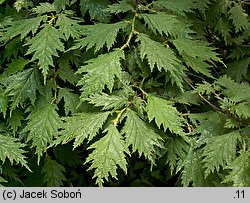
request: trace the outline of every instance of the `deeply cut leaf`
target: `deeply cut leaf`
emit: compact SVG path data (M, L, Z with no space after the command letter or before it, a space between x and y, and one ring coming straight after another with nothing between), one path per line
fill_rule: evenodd
M127 166L126 168L127 162L125 157L125 153L129 154L128 148L127 148L122 136L114 125L110 125L109 127L105 129L104 133L107 132L107 134L99 140L92 144L88 149L94 149L92 153L87 158L85 163L92 163L88 170L95 169L95 172L93 178L97 177L96 183L100 186L102 186L103 182L104 179L108 180L109 175L114 178L117 178L117 166L121 167L126 174L127 170Z
M185 76L184 72L185 68L177 58L173 51L170 48L166 47L160 43L152 40L148 36L144 34L140 34L138 39L140 42L139 49L141 58L143 59L146 57L149 63L152 72L155 67L157 67L160 72L163 68L166 72L170 72L170 75L172 83L176 83L178 87L182 88L182 76Z
M54 66L53 60L53 56L57 56L58 58L58 51L64 51L64 46L60 39L61 38L61 34L57 29L50 25L46 24L42 30L34 37L29 40L26 44L26 45L30 45L26 55L34 53L33 54L32 59L33 61L38 60L38 64L40 69L42 69L42 71L44 78L44 82L46 81L46 77L49 69L49 66Z
M63 172L66 172L65 168L60 164L56 162L56 161L49 158L47 158L42 170L42 174L44 175L44 183L49 187L58 187L63 185L63 181L67 180L66 179L66 178L63 174Z
M38 73L36 69L27 69L23 71L11 76L7 78L6 83L7 86L6 91L12 103L11 104L11 111L13 110L20 105L24 105L24 102L28 99L30 100L33 105L34 105L36 98L37 90L41 91L40 90L40 83Z
M121 22L111 24L107 24L101 23L93 25L89 25L84 27L86 35L87 36L83 38L79 40L78 39L76 44L72 49L80 48L81 49L85 47L86 47L87 50L93 47L95 47L95 52L99 51L99 50L105 46L110 50L110 49L114 44L116 40L117 36L118 33L120 29L125 29L125 28L128 24L123 21L119 21Z
M102 127L105 122L110 114L112 112L83 112L70 117L66 117L63 119L65 122L63 128L62 135L55 140L53 144L53 145L57 145L61 143L65 144L74 139L75 139L74 144L73 143L74 148L78 147L85 140L91 141L96 135Z
M16 163L20 163L23 166L29 170L30 170L25 159L26 158L24 155L25 151L22 149L25 145L20 143L20 141L14 138L0 134L0 160L4 163L7 158L13 166L14 160Z
M183 37L189 36L187 35L194 32L189 28L190 25L186 22L182 20L175 15L169 14L167 14L163 12L157 12L159 13L151 14L140 14L139 17L143 18L143 19L150 29L151 29L156 35L158 31L160 35L170 35L174 36Z
M100 55L96 58L87 61L87 65L81 67L77 72L78 73L82 73L87 72L77 84L82 86L81 90L83 91L81 97L83 99L87 98L87 96L92 95L96 93L100 93L105 87L105 84L111 93L115 82L115 77L121 79L121 73L122 75L120 60L125 58L124 53L121 49L117 49L113 51L106 54Z
M36 153L38 156L38 164L40 160L40 158L47 148L47 146L51 143L52 143L53 138L57 136L58 134L58 129L62 127L62 122L57 112L56 111L57 107L54 105L49 103L47 104L41 108L36 110L29 114L27 126L24 128L24 132L28 132L28 137L27 141L31 141L32 143L32 147L36 147Z
M161 148L163 147L162 140L161 136L154 131L147 123L140 118L136 112L132 110L128 110L126 113L126 121L121 133L125 133L125 138L126 143L128 146L132 145L132 152L134 152L138 151L139 155L140 156L144 155L147 159L154 163L157 153L157 148Z
M212 173L216 170L218 172L220 168L220 167L225 168L236 156L236 148L238 141L240 138L240 133L237 131L232 131L232 132L222 135L216 136L212 138L211 139L204 148L203 155L205 156L204 161L206 169L205 174L206 176Z
M168 129L172 132L177 134L178 135L183 135L182 123L183 121L180 116L180 114L176 109L176 108L172 106L170 102L161 98L152 95L148 95L148 103L146 107L147 112L150 123L154 118L158 128L159 126L160 129L162 124L165 131Z

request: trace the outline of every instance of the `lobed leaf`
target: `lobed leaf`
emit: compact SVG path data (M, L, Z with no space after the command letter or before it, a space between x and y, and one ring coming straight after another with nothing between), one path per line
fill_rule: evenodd
M42 30L34 37L29 40L28 41L25 45L30 45L26 55L34 53L33 54L32 59L33 61L38 60L38 64L40 68L42 71L44 78L44 82L46 81L46 77L48 73L49 67L50 66L54 66L53 60L53 56L57 56L58 58L58 51L64 51L64 46L60 39L61 37L61 33L55 28L51 25L46 24Z
M35 152L38 156L38 164L40 160L40 158L45 151L47 149L48 145L52 143L54 137L57 137L58 133L58 129L62 127L64 125L63 124L57 112L56 113L57 107L51 103L47 103L46 105L31 112L27 118L28 122L23 131L28 133L27 142L31 141L32 143L32 147L36 147L36 152Z
M238 142L240 138L240 133L237 131L232 131L232 132L222 135L216 136L211 138L204 148L203 151L204 161L206 169L205 171L205 175L207 176L215 171L219 172L220 167L224 168L233 161L236 157L236 149Z
M171 11L176 14L185 16L187 12L194 12L193 9L197 8L197 1L193 0L184 0L186 1L180 0L157 0L159 1L154 1L153 4L158 6L166 8L166 9Z
M14 160L16 163L20 163L23 166L30 171L28 164L27 166L27 161L24 159L26 158L24 155L25 151L22 149L25 145L20 142L21 141L17 139L9 136L0 134L0 160L4 163L7 158L13 166Z
M78 20L72 19L70 18L66 15L62 13L60 13L56 22L56 26L59 26L59 32L61 32L65 37L66 42L71 36L74 39L80 38L79 37L81 33L81 25L79 25L80 21Z
M39 17L30 18L22 20L17 21L13 21L10 26L4 29L3 28L3 33L1 37L0 36L0 41L4 41L10 39L11 39L19 35L20 35L20 39L22 40L31 32L33 36L36 34L41 24L41 23L46 21L46 16L37 16Z
M182 181L182 185L187 188L190 184L191 183L193 187L198 187L211 186L211 182L209 185L206 185L206 181L207 181L204 177L204 170L202 162L202 157L200 153L200 150L197 151L191 148L190 148L187 155L184 160L183 163L183 168L181 177Z
M226 168L231 170L229 174L228 174L223 182L228 183L233 183L233 187L248 187L250 184L250 156L248 151L242 151L240 155L231 163L230 162L229 166Z
M126 0L123 0L119 1L120 2L107 6L109 7L105 10L107 11L108 11L108 12L113 14L114 13L116 14L121 13L125 13L129 11L134 11L134 9L132 5Z
M132 145L132 152L134 152L138 151L139 155L140 156L144 155L147 159L154 163L156 155L157 155L157 149L155 148L163 148L163 145L161 136L154 131L147 123L140 118L136 112L132 110L128 110L126 113L126 119L124 127L122 129L122 133L125 133L125 139L126 143L128 146Z
M64 102L64 110L66 115L67 115L71 112L72 114L76 113L78 102L79 104L79 96L76 94L71 92L71 90L67 88L63 88L59 90L58 96L58 100L61 101L63 98Z
M94 175L93 178L97 178L96 182L99 186L103 186L104 179L108 180L108 178L111 174L111 177L116 178L117 178L117 166L119 166L126 174L127 172L127 163L125 153L130 154L125 142L121 134L114 125L110 125L109 127L105 129L103 133L107 132L107 134L103 137L91 145L88 149L94 149L92 153L88 156L85 163L91 163L91 165L88 170L95 169Z
M96 94L90 97L88 100L90 104L94 104L94 106L99 107L103 106L102 110L115 110L120 109L129 104L128 99L127 97L120 95L118 96L114 95L110 95L103 93L99 94Z
M246 14L242 8L242 6L240 4L236 3L229 11L229 17L232 21L235 27L236 31L237 32L238 32L244 29L248 29L250 25L247 14Z
M15 109L15 111L14 109L10 117L7 118L7 122L10 127L13 131L14 135L17 132L18 128L22 126L22 125L21 121L24 120L23 114L19 109Z
M183 124L183 119L181 119L180 114L175 107L172 106L171 102L170 102L166 100L152 95L148 95L148 97L146 109L150 123L154 118L158 128L161 128L161 124L163 127L165 132L168 128L172 133L174 133L178 135L182 135L184 134L182 126Z
M43 3L39 3L39 5L32 9L32 11L38 14L42 14L46 13L55 12L56 10L56 8L54 4L51 4L47 2Z
M166 164L168 163L170 167L170 168L172 175L174 171L177 167L177 163L179 162L183 162L189 150L189 145L185 142L183 138L179 137L168 137L165 143L165 148L166 158L167 156Z
M102 48L106 45L109 51L110 49L114 44L116 40L117 36L118 33L120 29L126 29L124 28L128 25L125 21L121 21L116 23L111 24L107 24L101 23L93 25L88 25L84 26L85 34L86 35L84 38L77 40L77 42L73 48L71 49L76 49L80 48L81 49L85 47L86 47L87 50L93 47L95 47L95 52L99 51Z
M81 99L85 99L90 95L94 95L92 94L100 93L107 85L107 87L111 93L115 82L115 77L116 77L121 80L121 65L120 60L125 58L123 50L119 49L117 49L113 51L106 54L99 55L97 58L91 59L87 61L87 65L82 66L77 72L78 73L82 73L86 72L87 74L83 75L83 76L78 83L78 85L82 86L81 90L83 91L81 95Z
M66 177L62 174L67 171L65 169L61 164L60 164L56 162L56 161L49 158L46 158L45 164L44 165L42 169L42 173L44 176L44 183L45 183L47 187L56 187L63 186L63 181L66 181Z
M214 83L223 87L222 92L233 102L241 102L250 99L250 87L248 83L237 83L227 76L225 75L223 76L222 76Z
M18 72L23 70L25 66L29 63L29 60L24 59L23 57L20 57L16 59L12 59L11 61L12 62L7 65L8 67L9 68L5 71L6 75L9 75L7 76L15 74Z
M11 105L11 111L12 111L20 105L24 105L24 103L28 98L34 106L36 99L36 92L37 90L41 91L39 78L37 70L34 68L30 68L16 74L8 77L5 82L7 95L10 97Z
M148 26L150 30L152 30L157 36L157 32L161 35L169 35L181 37L187 37L190 33L194 33L193 32L189 27L191 26L188 23L182 20L176 16L171 14L168 14L164 12L157 12L159 13L151 14L140 14L139 17L143 19Z
M109 18L110 16L108 12L106 11L105 10L110 3L108 0L81 0L80 3L80 10L83 16L84 15L85 15L87 11L89 13L91 18L94 19L98 20L100 22L106 22Z
M146 57L150 66L151 72L152 72L155 67L156 66L160 72L163 68L166 72L169 72L170 74L171 79L172 83L176 83L176 85L182 89L182 76L185 76L184 72L185 68L177 58L175 54L170 48L166 47L160 43L152 40L145 34L140 34L138 38L140 42L139 49L141 58L143 59Z
M74 144L73 143L74 148L78 147L86 138L89 142L90 141L94 138L99 131L100 130L107 119L111 112L83 112L70 117L66 117L62 120L64 120L62 135L55 140L52 145L65 144L69 142L74 139L75 139Z

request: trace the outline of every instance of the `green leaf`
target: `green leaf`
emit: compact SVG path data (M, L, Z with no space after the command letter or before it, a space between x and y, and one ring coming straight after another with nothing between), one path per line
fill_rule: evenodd
M11 115L7 120L8 124L13 131L14 135L17 132L18 128L22 126L21 121L24 120L23 114L22 113L19 109L15 109L15 111L14 109Z
M237 83L230 78L229 78L225 75L223 76L222 76L214 83L223 87L222 91L231 101L235 102L239 102L250 99L250 87L248 83Z
M227 65L228 67L227 71L227 75L233 79L237 82L239 82L243 79L242 78L247 76L247 73L250 62L250 58L248 57L244 57L239 60L235 60Z
M147 159L154 163L156 155L157 155L157 148L163 148L162 140L161 136L154 131L147 123L140 118L136 112L132 110L128 110L126 113L126 121L124 126L122 129L122 133L125 133L125 138L126 143L128 146L132 145L132 152L138 151L139 155L140 156L144 155Z
M154 1L153 4L158 6L163 7L177 14L185 16L186 14L186 12L193 12L193 9L197 8L197 1L193 0L184 0L186 1L180 0L157 0L159 1Z
M229 10L229 19L231 19L235 27L237 33L238 32L242 30L246 30L245 29L249 28L250 24L249 22L247 13L243 10L240 4L235 3L233 7Z
M12 38L14 39L10 41L4 48L3 52L3 56L2 57L4 61L6 58L8 62L12 57L17 58L18 56L18 52L19 54L23 44L22 43L20 40L20 37L16 37L18 38Z
M232 111L235 111L236 115L238 115L238 116L246 119L250 118L250 102L244 102L240 103L236 105L233 106Z
M13 3L13 7L17 10L18 13L22 8L27 8L28 7L28 3L31 3L27 0L16 0L14 4Z
M242 45L243 46L235 47L232 49L231 48L230 55L229 54L228 58L234 59L236 58L237 60L241 58L242 57L246 57L244 56L248 57L250 54L250 47Z
M5 119L6 115L6 113L8 106L8 101L9 103L8 97L7 95L1 87L0 88L0 112L2 112Z
M143 18L143 19L150 29L157 35L157 31L158 31L160 35L165 35L163 34L181 37L184 37L189 36L187 35L194 32L189 28L190 25L186 22L176 16L171 14L167 14L163 12L157 12L159 13L151 14L140 14L139 17Z
M23 131L25 132L29 132L28 135L27 141L31 141L32 143L32 147L36 147L36 153L38 156L38 164L40 160L40 158L47 148L48 144L51 144L54 137L57 137L58 133L58 129L62 127L64 125L63 124L59 116L56 111L57 107L52 104L48 103L42 107L31 112L28 117L28 122Z
M37 17L31 18L17 21L13 21L10 26L4 29L4 33L2 37L0 37L0 41L3 40L3 41L14 38L15 37L19 35L21 35L21 40L23 40L31 31L32 35L35 35L37 31L40 26L41 22L45 22L46 20L46 16L39 16Z
M225 128L234 129L238 127L239 125L238 126L238 121L237 120L233 118L228 118L230 119L227 119L224 126Z
M65 10L66 6L70 5L70 0L54 0L53 4L58 11L63 10Z
M6 162L2 164L2 168L0 168L1 169L2 169L4 176L5 177L10 181L7 182L11 183L10 182L14 181L20 184L23 184L23 181L19 178L22 178L18 175L18 171L17 166L13 167L8 160L7 162ZM31 172L30 170L29 172Z
M63 186L63 181L66 181L66 178L63 173L66 172L65 168L60 164L56 162L56 161L49 158L46 158L46 161L42 169L42 173L44 176L44 183L45 183L47 187L56 187Z
M223 182L229 183L227 182L233 183L233 187L249 187L250 183L250 158L249 151L242 151L240 155L227 167L227 169L231 169L231 172L226 177L224 181Z
M125 142L121 134L114 125L110 125L103 133L107 132L107 134L99 140L92 144L88 149L94 149L92 153L87 158L85 163L91 163L91 165L88 170L96 169L95 170L93 178L97 178L96 183L100 186L104 185L103 184L105 178L107 181L110 174L113 178L117 179L117 166L119 166L126 174L127 172L127 163L125 153L130 154Z
M229 43L231 29L231 25L226 17L222 16L221 16L217 22L214 28L215 30L216 31L221 35L226 43Z
M25 101L29 99L33 105L35 105L34 104L36 100L36 91L39 90L40 92L40 82L38 77L39 77L36 69L35 68L31 68L23 71L11 76L9 76L5 82L7 87L6 88L6 92L11 98L10 97L11 105L11 111L13 110L20 105L24 105Z
M201 58L194 57L186 54L187 53L182 53L182 58L183 56L184 61L188 67L192 68L195 72L200 73L206 76L211 78L213 77L210 70L209 70L211 67L211 65L207 63Z
M72 51L68 51L64 53L59 60L58 64L59 66L58 75L64 82L68 82L75 86L76 84L79 80L79 75L76 75L75 73L76 71L72 68L72 64L74 64L74 62L77 67L79 66L78 61L78 57L77 52Z
M120 109L126 106L128 106L129 102L128 103L128 99L126 96L118 95L120 96L114 95L110 95L103 93L99 94L96 94L90 97L88 100L90 104L94 104L94 106L99 107L103 106L102 110L112 110L110 109L116 110Z
M59 31L64 34L66 40L69 40L70 36L71 37L74 39L79 38L80 34L81 26L78 24L80 21L72 19L66 16L65 14L61 13L60 13L56 22L56 25L59 26Z
M203 84L197 84L197 86L195 90L193 91L196 93L211 95L212 92L213 94L215 90L213 86L211 86L213 85L209 83L205 81L204 80Z
M64 101L64 106L65 114L67 115L71 112L72 114L76 113L78 102L79 104L79 96L76 94L71 92L70 89L66 88L63 88L59 90L58 96L58 100L61 101L62 97Z
M5 183L9 182L0 176L0 183L0 187L4 187L3 186L1 183ZM0 3L1 5L1 0Z
M25 159L26 158L24 155L25 151L22 149L25 145L21 143L18 139L13 138L9 136L7 136L0 134L0 160L4 163L7 158L10 162L12 166L15 160L16 163L20 163L23 166L30 171L30 170Z
M9 75L16 74L18 72L23 70L25 66L29 63L29 60L24 59L23 57L20 57L16 59L12 59L11 63L8 64L8 69L7 67L6 74Z
M109 51L110 49L114 44L116 40L117 36L118 33L120 29L125 29L125 27L129 24L124 21L122 21L115 23L111 24L107 24L101 23L93 25L88 25L84 26L85 32L86 37L83 38L79 40L78 39L76 45L71 49L81 49L85 47L86 47L87 50L93 47L95 47L95 52L96 52L105 46L105 44Z
M140 42L139 49L141 58L143 59L146 57L149 63L151 71L152 72L156 64L156 66L160 72L163 68L166 72L170 72L170 75L172 83L176 83L178 87L182 88L182 76L185 76L184 72L185 68L177 58L174 53L170 48L166 47L160 43L152 40L148 36L144 34L140 34L138 38Z
M85 15L88 10L89 13L91 18L94 19L95 19L101 22L106 22L109 20L110 16L108 12L106 11L105 10L110 3L108 0L80 0L80 8L82 15Z
M108 12L113 14L113 13L117 14L120 13L124 13L130 11L134 11L134 7L129 3L128 2L127 0L123 0L119 1L120 2L107 6L109 7L105 10L107 11L108 11Z
M75 148L82 144L85 139L89 141L91 141L96 135L102 127L105 122L110 114L112 112L83 112L70 117L66 117L62 120L64 120L62 135L55 140L52 145L65 144L69 142L74 139L75 139L74 143L73 144L74 148Z
M222 135L216 136L211 138L205 147L204 146L203 152L205 167L206 167L205 174L207 176L215 171L215 169L218 173L220 169L220 167L224 168L234 160L236 156L236 150L237 144L240 139L241 135L238 131L232 131L232 132Z
M56 10L55 5L53 4L51 4L47 2L43 3L40 3L39 6L37 6L31 10L38 14L42 14L46 13L55 12Z
M58 72L59 77L65 82L67 81L72 84L74 85L78 82L79 78L76 76L75 71L70 68L66 66L61 66Z
M115 80L115 76L116 77L121 80L121 68L120 59L124 59L125 58L123 50L119 49L117 49L113 51L106 54L99 55L97 58L91 59L87 61L87 65L82 66L77 72L77 73L81 73L88 72L79 80L78 85L82 86L81 90L83 91L81 97L83 99L87 98L90 95L92 95L96 93L100 93L105 87L105 84L111 93L114 85Z
M163 127L165 132L168 128L172 133L174 133L178 135L182 135L184 134L182 126L183 126L183 119L181 119L180 114L175 107L172 106L172 102L170 102L166 100L152 95L148 95L148 97L146 109L148 117L150 122L154 119L159 129L161 128L161 124Z
M214 111L210 111L212 112L198 113L190 113L188 116L192 123L194 123L195 129L193 133L196 134L201 134L200 136L201 140L199 142L206 140L205 142L211 138L213 136L217 136L220 134L224 134L225 132L224 126L225 122L225 118L224 115L222 115Z
M175 46L180 53L181 54L186 54L189 56L200 58L204 61L206 60L209 61L213 60L216 61L220 62L222 60L216 55L218 55L215 51L215 49L211 47L210 47L208 43L204 41L191 39L187 38L183 39L184 38L178 38L174 40L173 41L173 42Z
M204 41L198 40L189 39L185 38L185 39L182 38L178 38L174 40L173 39L173 43L177 49L184 59L184 60L188 66L192 68L195 72L201 73L209 77L213 77L208 69L212 66L204 62L207 61L213 63L213 61L217 61L223 63L219 57L218 57L216 52L215 52L214 48L210 47L208 43Z
M200 98L194 91L186 91L184 92L179 94L174 97L174 101L176 101L178 103L189 105L199 105L201 99Z
M6 0L0 0L0 5L4 3Z
M172 175L177 165L177 162L182 162L185 158L188 152L189 146L184 140L183 138L179 137L175 136L177 137L168 137L165 144L167 161L166 160L166 164L168 163L170 167L171 173Z
M60 39L61 38L61 34L57 29L50 25L46 24L42 30L34 37L29 40L26 44L26 45L30 45L26 55L34 53L33 54L32 59L33 61L38 60L38 64L40 68L42 71L44 78L44 82L46 81L46 77L49 69L49 66L54 66L53 61L53 56L57 56L58 58L58 54L57 50L60 51L64 51L64 46Z
M206 186L206 180L204 177L204 171L202 161L202 157L200 151L196 151L190 147L188 153L183 162L183 168L181 177L183 186L186 187L188 187L191 182L193 187L202 187Z

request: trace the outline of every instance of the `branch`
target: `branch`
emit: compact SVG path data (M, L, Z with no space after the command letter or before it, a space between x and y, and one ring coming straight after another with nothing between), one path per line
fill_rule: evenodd
M229 116L231 115L227 113L229 112L226 112L221 109L215 105L213 104L209 101L202 95L199 93L197 93L199 97L209 105L215 110L218 112L220 112L227 115L228 116ZM195 90L195 88L187 79L183 78L184 81L194 90Z
M129 47L130 42L134 34L138 32L135 31L135 20L138 15L136 12L132 20L132 26L130 34L127 41L126 42L121 48L122 49L127 48L125 47Z

